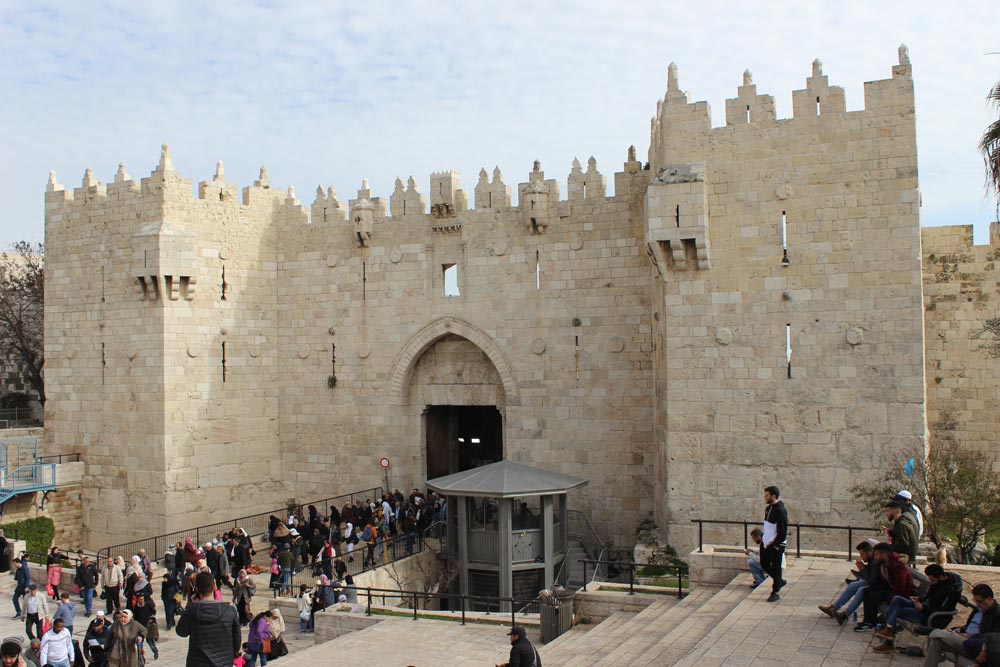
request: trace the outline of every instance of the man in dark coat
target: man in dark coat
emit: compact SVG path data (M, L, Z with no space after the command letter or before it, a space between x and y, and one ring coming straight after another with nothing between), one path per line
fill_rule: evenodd
M186 667L231 667L236 656L240 655L242 643L239 620L235 608L228 603L214 600L215 582L211 574L206 572L199 572L194 579L196 599L187 605L176 626L176 633L182 637L190 637L186 663Z
M541 660L539 654L527 638L525 628L518 626L514 626L508 634L510 639L511 647L509 658L507 662L503 663L498 663L497 667L541 667Z

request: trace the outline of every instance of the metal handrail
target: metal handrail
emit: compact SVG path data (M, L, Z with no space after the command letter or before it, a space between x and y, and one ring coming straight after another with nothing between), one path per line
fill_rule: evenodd
M605 565L613 565L627 569L629 572L629 595L634 595L634 574L636 569L641 566L646 568L647 564L638 564L632 561L618 561L591 559L580 559L577 561L584 564L584 577L585 583L582 590L587 591L586 577L587 565L592 564L596 566ZM683 581L683 572L682 568L671 566L662 566L672 571L677 576L677 595L679 599L684 597L682 581ZM597 567L595 567L595 572L597 571Z
M571 522L575 520L582 523L586 535L575 533L573 534L582 542L587 554L592 559L603 560L607 553L607 548L596 529L591 522L588 516L582 512L577 510L567 510L567 521ZM591 583L599 577L599 567L596 567ZM586 575L584 579L586 584Z
M386 597L412 600L413 608L413 620L419 620L417 602L420 597L428 598L451 599L457 598L460 600L461 616L461 624L466 625L466 601L484 600L488 602L505 603L510 603L511 627L516 626L516 613L527 614L518 611L517 604L522 603L522 609L533 603L538 602L539 598L530 599L524 598L428 592L399 589L384 589L368 587L358 589L359 595L363 590L367 597L366 615L371 616L372 601L373 597L382 597L384 602Z
M271 515L283 515L289 508L285 506L278 509L253 515L154 536L102 548L99 553L102 558L119 555L127 557L137 552L140 548L146 549L147 555L151 560L158 562L162 559L167 547L172 545L188 536L194 536L194 541L200 547L202 543L201 539L202 533L213 538L217 534L240 527L245 527L249 536L265 534L267 522ZM308 505L325 506L324 514L329 515L329 506L335 501L346 501L353 505L355 498L369 496L381 497L383 492L381 486L300 504L300 508Z
M426 539L420 530L413 533L399 535L375 543L377 547L380 543L383 548L383 555L392 553L393 557L384 559L382 563L368 563L365 555L368 545L362 542L362 546L350 552L351 559L346 563L347 569L344 575L357 576L365 572L374 570L391 562L395 562L421 553L427 548ZM307 568L303 567L297 571L292 570L289 585L294 592L296 575L302 573ZM273 597L277 598L279 590L286 587L280 579L271 586L273 593ZM343 558L349 553L338 548L337 557ZM414 541L413 549L409 549L410 540ZM314 563L311 567L315 567Z
M858 527L847 525L831 525L790 523L789 528L795 527L796 557L801 557L801 535L802 529L830 530L847 531L848 546L847 551L847 560L852 560L855 547L854 540L855 531L864 532L874 532L882 535L882 530L878 528ZM691 522L698 524L698 553L703 553L704 540L703 535L704 524L715 525L730 525L743 526L744 532L744 549L748 549L750 545L749 540L749 526L756 526L760 523L756 521L713 520L709 519L692 519Z

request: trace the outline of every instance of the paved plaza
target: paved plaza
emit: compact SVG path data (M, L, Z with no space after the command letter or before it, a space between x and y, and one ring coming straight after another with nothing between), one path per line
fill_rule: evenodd
M852 568L850 561L819 558L788 559L787 583L779 603L767 604L768 586L750 591L748 575L740 575L725 587L697 587L682 603L654 603L639 613L617 612L597 626L580 626L540 650L546 667L600 666L769 667L776 665L807 665L811 667L920 666L922 659L896 655L884 656L873 653L871 633L853 633L851 621L842 626L819 612L816 605L828 603ZM280 663L320 667L422 667L446 663L454 667L481 667L503 661L509 646L502 627L463 625L456 622L386 618L372 627L317 645L311 635L300 635L295 615L285 612L289 653ZM165 630L161 614L160 657L156 664L163 667L182 667L188 642ZM24 636L24 622L12 620L12 607L0 619L2 636ZM14 581L8 574L0 578L0 596L8 604ZM81 641L87 625L80 602L73 636ZM266 609L269 596L265 593L254 597L254 610ZM918 638L904 634L899 645L917 644ZM266 590L265 577L259 577L259 590Z

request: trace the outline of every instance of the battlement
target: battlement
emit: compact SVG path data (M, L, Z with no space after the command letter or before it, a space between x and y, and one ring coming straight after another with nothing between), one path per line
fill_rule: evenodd
M157 167L138 183L129 176L124 164L120 164L113 183L106 186L87 167L80 187L70 190L58 182L54 172L50 172L46 190L47 205L56 222L63 219L59 208L89 202L98 204L112 197L152 198L164 203L181 204L198 200L207 206L234 207L243 213L260 219L307 224L340 224L352 222L358 240L371 238L371 225L385 220L428 215L433 219L452 218L470 210L469 197L461 187L461 176L455 171L433 172L430 176L430 210L427 196L421 193L414 177L410 175L406 184L398 177L388 201L373 194L368 180L364 179L356 197L343 204L333 186L317 186L315 197L308 207L301 206L292 186L285 190L272 187L267 169L263 166L253 184L242 189L242 198L238 198L239 186L226 181L224 163L218 160L212 179L198 183L196 200L193 194L191 180L180 176L172 163L168 146L164 143ZM573 202L596 202L606 198L607 178L598 171L596 158L591 157L585 172L578 159L574 159L568 177L568 200L560 202L560 187L555 179L546 180L537 161L526 182L518 185L520 208L527 202L529 210L526 226L541 232L558 213L558 204ZM504 183L500 169L496 166L490 179L485 169L481 170L474 191L474 210L512 208L512 188ZM624 172L616 174L616 187L621 195L635 195L634 181L641 173L641 164L635 160L634 147L630 147Z
M726 122L725 127L713 127L709 102L704 101L692 102L690 94L681 90L677 65L673 62L668 66L667 89L665 96L657 102L656 112L651 119L650 146L650 163L654 170L672 159L668 155L671 143L692 135L709 132L724 132L742 128L776 126L794 127L798 123L811 122L826 125L840 123L853 114L901 115L912 118L914 102L909 53L905 44L898 48L898 64L892 67L892 78L867 82L864 86L864 109L848 113L844 88L830 84L819 59L814 60L804 89L792 91L793 112L791 119L776 118L774 96L758 93L750 70L744 70L742 85L738 87L736 97L725 100Z

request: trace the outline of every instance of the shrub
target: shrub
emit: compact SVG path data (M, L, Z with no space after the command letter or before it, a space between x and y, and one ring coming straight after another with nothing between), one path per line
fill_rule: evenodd
M25 540L27 552L38 554L47 553L51 546L54 538L55 530L54 522L49 517L38 517L0 525L5 531L12 531L7 535L11 537L16 533L17 539Z

